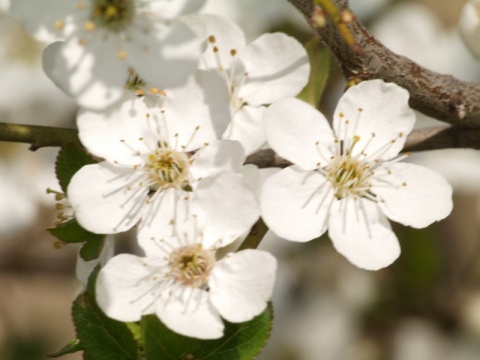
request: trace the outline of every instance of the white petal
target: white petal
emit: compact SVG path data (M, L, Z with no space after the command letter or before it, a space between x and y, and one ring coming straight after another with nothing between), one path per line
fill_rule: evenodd
M262 106L256 107L245 105L240 109L234 113L233 118L230 124L223 135L223 138L232 140L236 140L240 142L244 148L247 155L250 155L261 147L266 143L266 138L262 121L262 117L267 107Z
M479 13L480 3L478 0L470 0L463 6L459 21L459 26L460 32L466 44L472 53L478 58L480 58L480 17Z
M398 241L389 224L375 202L365 199L355 199L348 197L339 201L335 201L332 207L329 220L329 235L336 250L343 255L352 263L361 268L369 270L377 270L387 266L397 259L400 253L400 247Z
M68 196L80 225L91 232L103 234L111 234L128 230L136 224L140 218L149 190L147 186L140 187L138 183L145 181L144 174L130 169L124 169L110 165L106 161L102 163L84 166L74 175L68 187Z
M217 262L211 274L209 282L211 301L224 319L235 323L248 321L259 314L266 308L267 302L271 297L275 280L275 276L277 265L276 259L270 253L259 250L244 250L237 253L231 253L227 255L221 260Z
M159 87L163 88L179 86L184 84L189 76L197 69L201 51L201 41L188 26L185 25L182 21L176 20L166 23L163 22L151 23L149 17L139 17L134 24L128 30L128 35L132 40L124 43L127 56L126 60L145 81Z
M157 147L156 129L152 120L149 117L153 110L147 108L143 99L136 96L131 92L125 91L122 99L106 111L94 111L86 109L80 109L77 118L77 125L79 129L79 136L82 143L91 153L106 160L111 163L131 166L143 163L143 160L138 157L138 153L145 154L150 153L151 150Z
M355 155L364 150L366 154L374 158L389 159L397 155L403 147L407 136L411 131L415 122L415 114L408 104L409 95L408 91L392 83L386 83L381 80L372 80L363 82L348 89L339 101L334 114L333 127L339 140L346 140L344 148L350 148L350 141L355 134L361 138L355 146L352 154Z
M80 39L76 38L69 39L67 42L53 43L44 50L43 59L43 69L52 81L64 91L75 98L81 106L93 109L102 109L112 104L122 96L123 88L128 76L127 63L117 57L118 45L114 36L104 38L97 32L87 39L85 45L79 44Z
M273 175L266 180L263 187L261 199L261 214L269 228L279 236L289 240L303 242L308 241L320 236L326 231L329 209L334 198L332 185L318 172L306 172L295 166L291 166Z
M103 267L114 255L114 240L112 236L107 236L104 241L104 245L98 258L90 261L86 261L78 254L77 258L76 269L76 274L77 278L81 281L84 287L87 287L88 279L91 273L99 263Z
M172 330L180 334L191 337L202 339L215 339L223 336L224 325L217 311L210 302L208 294L206 291L194 288L187 288L179 295L172 295L165 300L157 303L156 310L156 314L164 324Z
M167 1L164 0L160 1L151 1L148 5L151 11L155 12L160 17L164 19L172 19L181 15L188 14L195 11L199 10L204 4L207 0L185 0Z
M217 74L200 71L197 71L188 81L184 86L166 91L166 95L163 99L164 112L166 132L170 144L176 144L176 150L192 151L197 149L206 143L210 143L219 138L222 132L227 127L226 123L230 116L228 93L222 80Z
M243 63L245 70L248 74L246 83L241 88L239 92L239 97L244 99L248 104L253 105L270 104L280 99L297 95L307 83L309 76L310 69L309 60L306 51L300 43L292 37L280 33L264 34L238 53L239 58Z
M213 246L225 246L231 243L250 229L259 217L259 208L257 199L252 189L242 175L227 172L219 176L202 180L197 188L193 198L198 214L198 221L201 225L203 229L203 243L204 247L209 248Z
M15 0L11 2L10 11L12 15L22 22L30 33L38 40L46 42L51 42L62 39L64 32L67 19L78 11L76 8L77 0L43 0L39 1L23 0Z
M243 149L239 142L227 140L221 140L208 145L199 150L191 165L190 170L191 175L194 179L198 179L217 175L222 172L227 171L239 171L241 166L245 160L245 154Z
M333 147L334 143L333 133L327 121L323 115L311 106L301 100L291 98L281 100L268 107L264 115L264 123L267 140L272 149L280 156L307 170L315 169L319 167L319 162L323 166L330 162L330 158L334 151Z
M191 193L174 189L167 189L156 195L155 200L145 205L144 216L138 227L138 243L148 256L163 256L165 248L169 249L172 246L180 246L185 244L184 239L184 234L193 234L194 232L196 223L192 219L190 210L191 202ZM165 247L165 242L169 242L170 246Z
M99 306L107 316L120 321L139 321L142 315L150 314L154 312L154 305L157 300L155 291L162 279L162 268L167 265L166 261L161 258L143 258L128 254L122 254L112 258L100 271L96 283L96 299Z
M388 218L399 223L417 228L422 228L427 226L436 221L442 220L449 215L453 207L452 198L452 188L444 178L439 174L425 167L406 163L396 163L387 167L392 172L372 183L372 192L384 200L377 203ZM391 186L386 186L385 182L393 185Z
M234 49L237 51L244 48L246 44L245 35L238 25L220 16L211 14L202 14L188 18L190 25L194 28L201 38L206 39L207 48L203 55L200 64L201 69L219 69L220 65L225 70L231 68L232 59L231 50ZM208 39L211 35L214 37L214 43L210 43ZM217 51L212 50L215 46Z
M281 171L281 168L265 168L259 169L256 165L250 164L242 166L241 171L250 186L254 191L258 199L260 199L261 191L266 180L271 176Z

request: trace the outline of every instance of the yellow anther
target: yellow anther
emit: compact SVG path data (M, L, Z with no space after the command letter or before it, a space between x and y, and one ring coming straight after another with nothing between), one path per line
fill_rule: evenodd
M237 53L238 52L234 49L230 49L232 50L230 52L231 56L235 56Z
M128 55L127 51L124 50L120 50L117 54L118 59L123 60L127 58L127 53Z
M215 37L212 35L208 37L208 41L211 43L215 43L216 41Z
M56 20L54 23L54 26L56 30L61 30L63 29L65 24L64 22L60 20Z
M86 31L92 31L94 30L96 26L94 22L90 21L88 21L84 23L84 27Z
M118 15L118 10L116 6L114 5L109 5L106 9L105 14L107 18L112 18Z

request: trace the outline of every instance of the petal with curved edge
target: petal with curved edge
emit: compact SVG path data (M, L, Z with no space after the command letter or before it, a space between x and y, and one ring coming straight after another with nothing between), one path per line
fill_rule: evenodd
M113 166L106 162L102 163L84 166L73 176L67 190L69 200L74 210L76 218L81 226L92 232L102 234L111 234L126 231L135 225L140 218L149 192L149 188L139 184L145 181L145 174L137 172L131 169L125 169Z
M198 219L198 223L203 233L203 244L206 248L226 246L248 231L259 218L259 208L257 199L252 189L242 175L229 172L227 172L219 176L202 180L197 188L193 198L196 214Z
M230 69L233 58L231 53L232 49L238 51L246 46L245 36L242 29L234 23L220 16L212 14L201 14L194 16L188 16L187 23L195 30L199 37L205 39L206 49L202 55L200 63L200 68L210 70Z
M72 38L65 42L51 44L43 52L43 69L53 82L68 94L74 97L81 106L92 109L104 109L121 98L128 75L128 66L126 62L118 57L118 40L115 36L103 37L101 32L96 32L85 39Z
M85 288L87 285L89 276L95 268L99 264L103 267L114 255L114 240L113 236L107 236L104 241L104 245L102 249L98 258L90 261L85 261L80 255L80 250L77 257L76 268L76 275Z
M220 137L227 125L230 115L228 92L222 79L216 74L203 71L197 71L194 75L190 77L187 83L181 87L166 90L166 94L163 98L163 112L165 132L169 143L175 146L176 150L189 151L193 151L205 145L205 143L211 143Z
M259 250L249 250L227 254L224 258L217 262L211 274L209 282L211 301L224 319L235 323L248 321L259 314L266 308L267 302L271 297L275 280L275 276L277 265L276 259L270 253Z
M132 321L139 321L142 315L154 313L155 303L160 295L156 291L164 280L162 276L164 269L168 262L162 258L144 258L128 254L122 254L114 257L101 269L98 275L96 285L96 299L99 306L106 315L114 319L125 322Z
M138 154L147 154L157 147L157 131L153 111L146 106L143 98L139 98L133 92L125 91L121 100L112 106L108 110L96 111L81 108L76 118L79 131L79 136L82 143L91 153L106 160L111 163L130 166L143 164L144 160Z
M406 163L397 163L387 166L390 172L372 183L371 191L382 199L378 203L385 215L392 220L416 228L422 228L427 226L436 221L442 220L449 215L453 207L452 196L452 188L444 178L439 174L429 169L422 166Z
M78 16L79 11L76 6L79 0L44 0L40 1L22 0L11 1L10 10L11 15L18 19L36 39L47 43L63 39L66 31L66 26L68 27L72 17Z
M292 97L297 95L308 82L310 67L308 56L303 46L294 38L281 33L276 33L272 34L265 34L261 36L242 50L240 50L238 55L239 59L244 65L244 69L247 74L245 84L240 88L238 96L246 101L249 105L255 105L270 104L285 97Z
M261 197L261 214L268 227L279 236L288 240L303 242L311 240L320 236L326 231L328 218L331 205L334 200L333 186L319 172L304 171L295 166L291 166L269 177L264 184Z
M311 170L319 168L319 165L324 166L330 162L330 158L334 153L334 139L332 130L324 116L310 105L298 99L291 98L278 101L267 108L263 118L267 140L272 149L280 156L288 160L306 170Z
M224 326L223 322L217 311L211 303L207 292L203 290L188 287L177 292L169 296L167 294L162 301L157 303L155 311L160 320L170 329L182 335L202 339L215 339L223 336Z
M353 136L357 136L361 139L356 143L352 152L354 156L362 151L372 160L377 159L390 159L398 154L403 147L407 136L411 131L415 122L415 114L408 104L409 95L408 91L393 83L386 83L382 80L368 80L349 88L340 99L334 113L333 127L339 140L344 140L344 149L348 149L352 146Z
M263 106L255 107L247 105L244 105L236 112L234 114L231 122L223 135L223 139L235 140L239 141L244 148L247 155L249 155L261 148L266 142L266 137L264 129L264 125L262 119L264 113L267 108Z
M148 256L163 256L164 250L172 247L177 247L200 240L191 237L195 232L196 220L191 217L191 193L170 188L163 191L155 195L153 201L145 205L145 214L138 227L138 243Z
M122 43L127 55L125 60L145 81L162 89L184 85L191 74L197 69L201 53L201 41L189 27L179 20L174 20L167 23L161 22L152 23L149 17L144 16L135 19L135 23L128 29L127 34L132 41Z
M149 10L150 10L156 15L164 19L172 19L176 17L194 12L199 10L204 4L207 0L185 0L167 1L163 0L161 1L152 1L148 3Z
M343 255L353 264L360 268L368 270L377 270L387 266L394 262L400 254L400 247L398 241L387 220L375 202L363 198L357 199L348 197L334 203L331 210L329 221L329 236L336 250Z
M206 146L198 151L194 159L190 168L190 173L193 179L197 180L203 178L215 176L225 171L234 171L238 172L245 160L244 150L238 141L220 140Z

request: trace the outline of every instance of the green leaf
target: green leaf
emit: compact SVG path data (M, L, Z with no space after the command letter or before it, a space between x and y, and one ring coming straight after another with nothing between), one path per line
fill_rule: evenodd
M98 266L89 278L89 283L86 291L78 296L73 305L72 313L78 339L80 340L84 353L84 358L92 360L138 360L138 346L131 332L126 324L109 318L102 312L96 303L95 298L95 283L99 268Z
M55 227L49 228L48 229L49 232L60 240L67 243L95 242L100 242L106 235L92 233L81 227L75 219L72 219L68 221L60 224Z
M67 188L70 181L74 174L82 167L86 165L96 163L95 159L89 154L88 154L84 148L78 145L70 143L66 143L61 149L57 157L56 164L56 175L61 187L63 192L66 193Z
M83 246L81 248L79 253L82 259L86 261L90 261L98 258L99 257L104 245L105 235L100 235L103 237L99 239L97 239L89 240L85 242Z
M328 50L322 45L319 37L315 37L306 44L305 47L308 54L311 68L309 79L307 84L297 97L298 98L310 104L316 108L319 104L328 79L330 67L330 56Z
M155 315L144 316L141 322L144 344L144 348L146 360L166 359L197 360L250 360L256 357L264 347L270 335L273 317L273 309L270 304L265 311L250 321L238 324L226 323L225 334L221 339L213 340L201 340L180 335L170 330L157 319Z
M46 355L47 357L54 358L69 354L70 354L83 350L83 348L80 342L80 340L75 338L76 339L73 339L59 351L52 353Z

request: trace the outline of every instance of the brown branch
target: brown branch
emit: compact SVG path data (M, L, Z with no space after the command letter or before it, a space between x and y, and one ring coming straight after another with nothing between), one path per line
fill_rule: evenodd
M4 123L0 123L0 141L27 143L31 145L29 149L33 151L43 147L59 147L67 143L81 144L78 137L78 130L74 129L61 128L44 126Z
M356 42L363 51L359 51L345 42L338 29L332 21L326 21L325 26L315 29L324 44L331 52L336 59L344 75L347 80L359 79L363 80L372 79L382 79L388 82L393 82L407 89L410 93L410 106L415 109L427 115L451 124L472 127L480 127L480 83L460 81L449 75L439 74L424 68L404 57L393 53L371 35L361 23L354 17L347 25ZM307 19L311 19L313 6L311 0L289 0ZM339 8L346 8L348 2L344 0L334 0Z
M441 126L414 130L408 136L404 147L403 152L408 152L443 149L450 148L468 148L480 150L480 128L468 128L457 126ZM261 150L248 157L246 163L255 164L261 168L270 167L279 167L284 168L291 165L290 162L276 155L273 150Z

